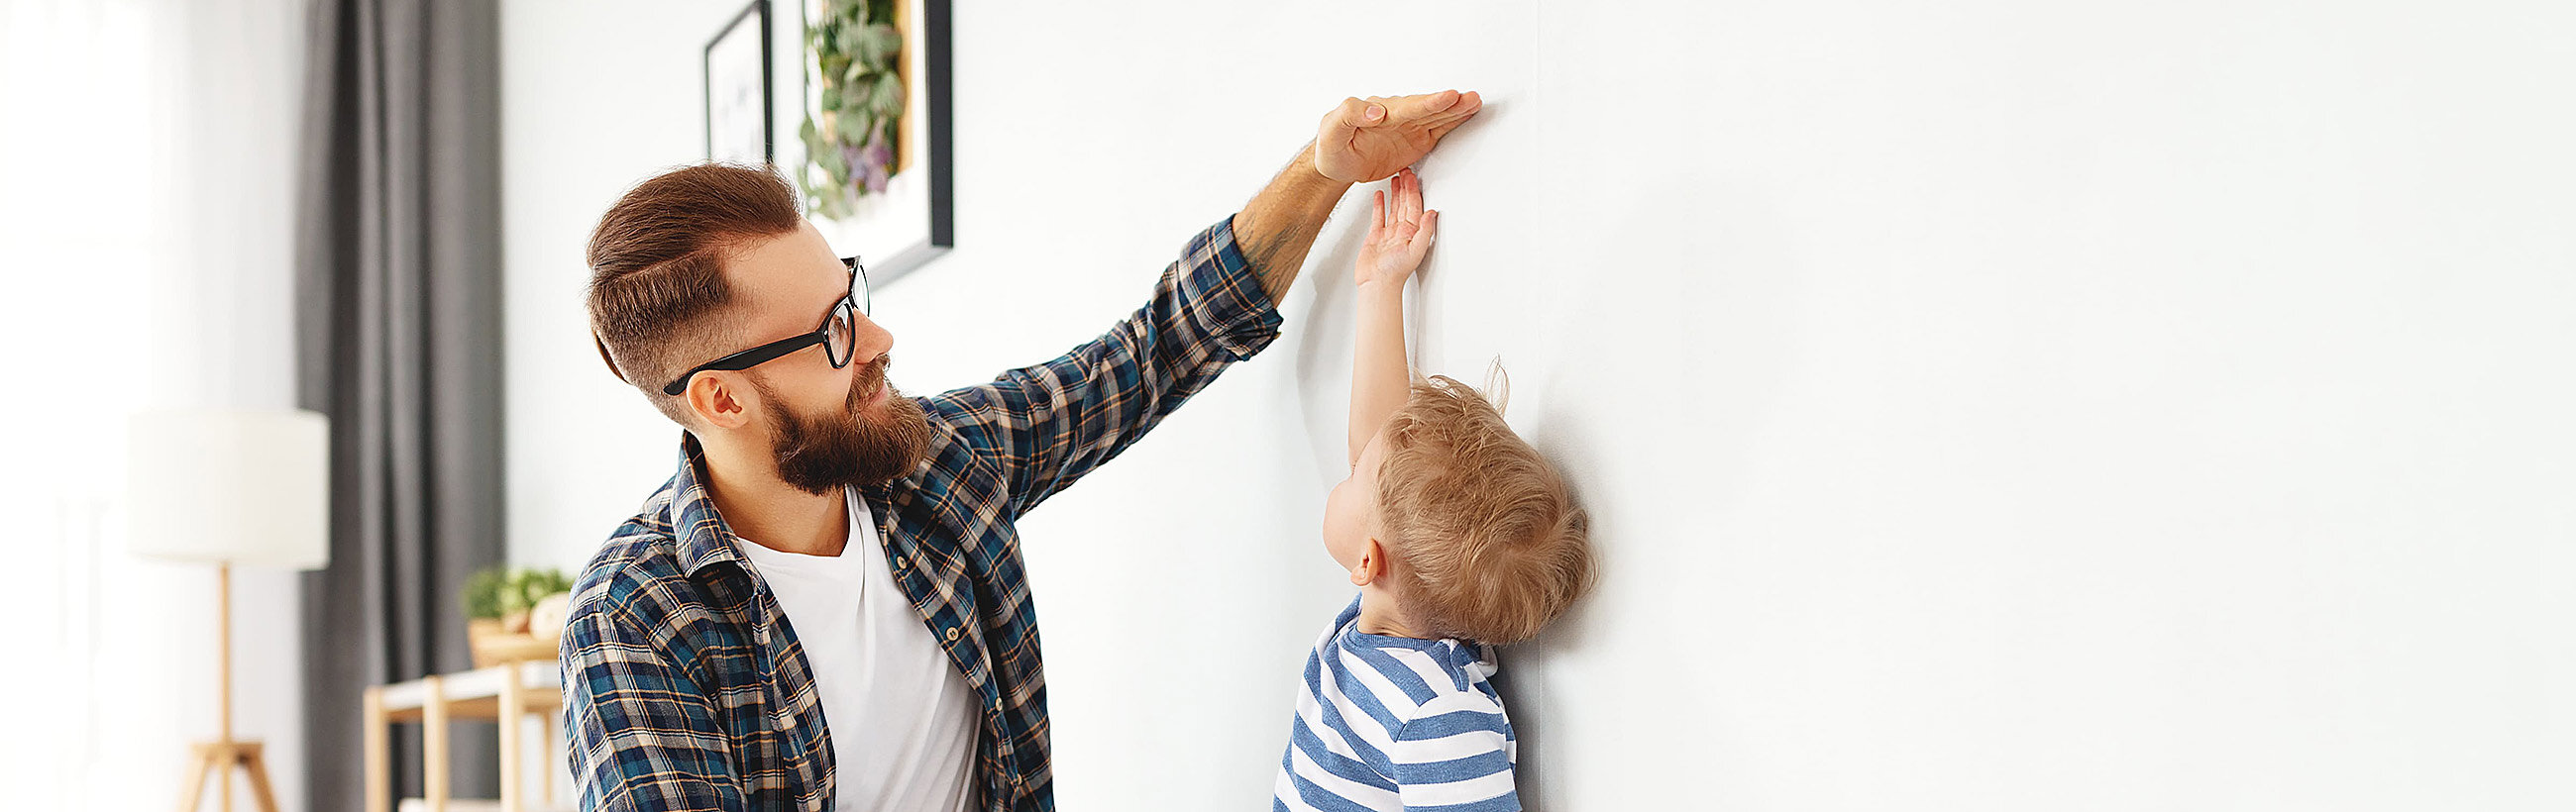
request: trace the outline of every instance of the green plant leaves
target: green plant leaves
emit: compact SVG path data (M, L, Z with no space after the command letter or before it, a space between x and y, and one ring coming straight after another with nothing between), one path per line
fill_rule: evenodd
M512 570L503 564L471 573L460 591L460 606L467 619L491 619L526 610L547 596L569 590L573 583L558 570L549 568Z
M861 178L864 168L851 166L848 155L861 154L879 184L895 163L890 151L900 143L897 129L909 95L898 69L903 57L904 35L892 24L896 0L827 0L807 29L805 39L818 84L816 106L798 132L807 150L809 171L797 173L810 210L832 217L845 216L869 190ZM863 148L873 140L886 146L871 156Z

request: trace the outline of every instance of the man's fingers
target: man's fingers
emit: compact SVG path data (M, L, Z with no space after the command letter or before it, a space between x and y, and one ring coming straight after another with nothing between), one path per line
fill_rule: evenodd
M1473 118L1481 108L1461 110L1454 108L1453 109L1414 123L1418 126L1424 127L1439 133L1443 133Z
M1481 100L1472 93L1465 95L1461 102L1435 115L1427 117L1416 124L1429 130L1435 138L1443 136L1481 111Z
M1472 93L1460 94L1449 103L1431 111L1435 115L1441 117L1457 117L1461 118L1473 115L1481 109L1482 104L1480 95Z
M1389 100L1395 104L1397 114L1408 119L1417 119L1427 117L1449 109L1457 104L1463 96L1453 90L1445 90L1434 93L1400 97Z

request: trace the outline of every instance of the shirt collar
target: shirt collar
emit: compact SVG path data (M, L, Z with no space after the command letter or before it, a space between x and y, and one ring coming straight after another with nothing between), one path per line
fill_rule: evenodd
M748 568L736 545L738 541L719 512L704 475L707 463L703 450L695 436L683 430L679 468L671 484L673 495L668 514L684 574L696 576L703 567L718 563L734 563L737 567ZM892 521L879 507L893 500L893 482L855 488L862 501L853 517L867 520L858 526L879 533L877 524ZM926 459L915 473L916 477L932 464Z
M734 544L735 538L718 511L704 477L706 461L704 453L696 438L684 431L680 449L680 464L673 483L674 496L670 508L671 527L684 573L693 576L710 564L729 562L741 566L740 554Z

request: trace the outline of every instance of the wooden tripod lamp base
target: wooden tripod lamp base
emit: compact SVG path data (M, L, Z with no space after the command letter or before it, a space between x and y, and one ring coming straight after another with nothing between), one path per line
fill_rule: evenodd
M231 812L233 806L232 777L236 768L247 774L252 792L261 812L277 812L260 742L234 740L232 736L231 689L231 615L230 564L218 565L219 683L221 695L219 738L215 741L194 743L194 765L178 808L182 812L193 812L201 808L207 778L216 776L220 793L219 810Z
M184 812L193 812L201 807L208 777L220 776L221 799L220 808L228 812L232 806L232 772L237 767L246 773L254 798L262 812L276 812L277 806L269 781L260 742L225 741L195 743L194 775L178 807Z

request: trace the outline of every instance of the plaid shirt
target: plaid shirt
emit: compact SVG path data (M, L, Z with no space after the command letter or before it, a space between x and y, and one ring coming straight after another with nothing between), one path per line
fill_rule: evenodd
M877 519L892 574L983 709L974 754L979 810L1052 810L1053 798L1041 647L1013 520L1131 444L1233 362L1249 357L1277 337L1280 318L1236 245L1229 218L1198 235L1160 278L1150 303L1097 339L1045 364L1008 371L989 383L920 399L934 432L928 461L912 475L861 492ZM744 561L703 480L703 454L685 434L678 473L609 538L578 579L560 655L571 765L585 810L701 810L820 811L835 797L833 754L809 663L772 593Z

